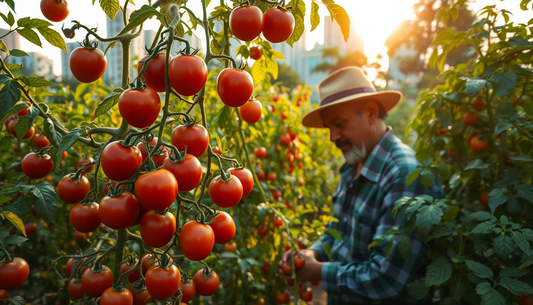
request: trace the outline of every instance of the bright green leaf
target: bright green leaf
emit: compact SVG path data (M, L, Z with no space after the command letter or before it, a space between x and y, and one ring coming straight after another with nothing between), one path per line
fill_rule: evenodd
M482 264L475 261L469 260L465 260L465 263L469 270L471 271L477 276L481 278L486 278L488 279L493 277L494 275L493 270L488 267Z

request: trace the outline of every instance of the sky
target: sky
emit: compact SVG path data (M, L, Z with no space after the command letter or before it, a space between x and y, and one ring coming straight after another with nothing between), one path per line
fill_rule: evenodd
M414 18L413 5L418 0L336 0L336 3L344 7L349 14L353 28L363 37L365 48L365 54L371 62L378 54L386 54L385 40L392 31L405 20ZM98 33L105 37L106 31L106 17L98 5L98 0L93 7L92 0L69 0L70 13L65 22L65 27L69 26L71 20L75 20L92 27L98 26ZM500 8L507 9L514 13L513 20L525 23L532 17L532 11L520 11L519 6L520 0L479 0L471 4L476 12L484 6L495 4ZM45 54L54 61L54 74L61 74L61 51L43 40L43 48L33 45L22 38L21 43L24 50L32 52L40 52ZM27 16L44 19L40 10L40 0L15 1L17 13L15 19ZM323 43L323 29L321 25L314 32L308 33L307 48L311 49L316 43ZM190 0L188 6L201 18L201 0ZM145 29L157 30L159 23L154 19L145 23ZM309 19L311 0L304 0L307 8L306 20L306 30L310 29ZM128 8L136 9L149 2L148 0L134 0L136 6L129 5ZM0 11L6 13L9 9L5 3L0 3ZM62 22L53 24L54 29L61 33ZM327 9L320 4L320 16L327 15ZM0 18L0 28L8 28L6 24ZM72 40L64 38L66 42L75 42L81 35ZM197 35L203 39L203 32L199 31ZM219 1L212 1L212 8Z

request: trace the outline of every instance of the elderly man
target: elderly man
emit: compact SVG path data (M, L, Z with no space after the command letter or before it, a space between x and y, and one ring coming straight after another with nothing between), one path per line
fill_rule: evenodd
M373 85L367 78L363 70L357 67L348 67L333 72L319 86L320 107L307 114L303 119L303 126L329 129L331 141L342 151L346 161L340 169L341 178L334 195L334 216L340 222L330 222L326 227L336 229L342 237L341 241L326 233L307 250L301 251L306 261L305 267L296 272L303 281L321 281L328 294L328 304L423 304L428 300L415 300L406 295L406 285L424 274L424 262L428 251L420 239L414 238L410 257L405 261L395 248L390 257L385 257L385 243L369 249L368 244L386 234L389 229L405 223L405 217L395 219L391 213L395 201L405 196L412 197L425 194L441 198L442 189L437 179L432 187L427 188L418 180L406 186L407 175L417 169L418 163L412 149L402 143L385 124L387 114L402 98L401 91L376 91ZM282 261L287 261L291 256L289 251L284 254ZM327 256L325 249L331 250L331 255Z

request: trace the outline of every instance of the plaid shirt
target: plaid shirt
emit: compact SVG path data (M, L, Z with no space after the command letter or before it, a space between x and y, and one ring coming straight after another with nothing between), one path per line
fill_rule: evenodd
M422 241L413 237L413 245L410 257L405 261L395 248L390 257L385 259L385 242L369 250L368 245L374 240L385 235L389 229L405 223L406 217L394 219L391 213L395 201L405 196L410 197L426 194L439 198L443 196L443 190L437 178L432 187L427 189L418 179L407 187L406 182L407 175L416 170L419 164L412 149L404 144L389 130L375 147L362 168L359 176L353 179L355 166L346 164L340 168L341 178L333 196L334 208L334 215L340 222L329 222L327 228L337 229L343 240L339 241L327 232L309 248L318 253L323 264L321 274L323 285L328 294L328 304L338 305L343 304L422 304L428 301L415 300L407 296L406 285L417 278L423 277L427 250ZM331 259L327 256L322 246L325 243L331 250Z

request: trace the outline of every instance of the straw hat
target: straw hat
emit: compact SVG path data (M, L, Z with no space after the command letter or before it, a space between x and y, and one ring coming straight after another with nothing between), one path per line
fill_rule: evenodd
M320 83L318 91L320 106L303 117L302 124L307 127L324 128L320 112L325 109L343 103L353 103L371 100L380 103L387 112L394 108L402 98L402 94L400 91L388 90L377 92L372 82L368 80L365 73L361 68L354 66L350 66L335 71L328 76L325 80Z

